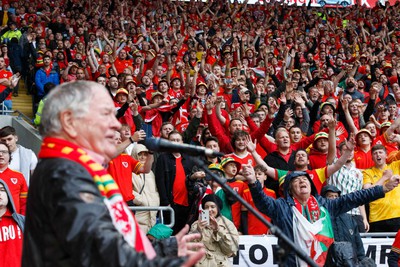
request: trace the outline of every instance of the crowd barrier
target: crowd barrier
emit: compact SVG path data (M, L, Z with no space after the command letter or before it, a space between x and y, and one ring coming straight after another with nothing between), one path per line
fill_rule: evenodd
M271 267L278 266L277 258L274 254L274 252L277 248L277 237L267 235L263 236L239 236L239 251L237 255L231 259L233 266L248 267L260 266L267 267ZM366 254L366 255L374 260L378 267L387 266L387 255L389 254L394 238L395 233L385 233L381 234L364 234L362 238ZM370 238L374 236L381 236L383 235L387 237Z

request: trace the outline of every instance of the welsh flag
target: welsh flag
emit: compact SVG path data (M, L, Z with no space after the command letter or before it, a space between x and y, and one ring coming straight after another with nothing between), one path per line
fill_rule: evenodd
M330 216L328 212L324 207L320 207L320 218L313 223L309 221L303 215L297 208L293 207L293 227L294 239L295 243L309 255L319 266L323 266L325 262L328 250L330 246L334 241L334 236ZM300 259L298 259L299 265L297 266L307 267L307 264Z

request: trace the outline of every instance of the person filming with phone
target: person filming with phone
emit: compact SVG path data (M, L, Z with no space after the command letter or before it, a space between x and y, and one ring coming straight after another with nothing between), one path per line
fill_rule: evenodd
M228 219L220 214L220 210L222 206L222 200L217 196L213 194L208 194L202 200L202 209L199 213L199 219L193 223L190 232L195 233L200 233L202 237L198 241L204 244L206 251L205 255L195 266L207 266L211 267L220 266L232 266L228 258L235 256L238 249L238 233L234 224Z

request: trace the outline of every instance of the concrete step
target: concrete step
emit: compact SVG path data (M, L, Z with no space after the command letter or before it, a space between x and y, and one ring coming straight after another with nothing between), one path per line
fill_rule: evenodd
M24 81L21 79L19 83L19 90L18 94L20 94L16 97L12 96L13 108L14 112L16 109L28 117L32 119L34 115L32 109L32 97L31 95L27 95L27 90Z

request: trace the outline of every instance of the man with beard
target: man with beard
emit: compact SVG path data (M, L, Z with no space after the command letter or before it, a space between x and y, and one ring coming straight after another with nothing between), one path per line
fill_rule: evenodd
M339 170L330 176L327 181L328 184L336 186L342 193L344 195L362 189L363 177L361 171L357 169L353 161L354 157L354 149L350 154L345 163ZM369 230L369 225L364 205L357 208L351 209L348 213L352 216L353 220L357 223L359 232L363 233ZM345 151L349 149L344 141L339 146L339 155L344 155Z
M46 83L50 82L56 85L60 84L60 78L59 73L53 66L51 57L47 55L46 54L43 58L43 67L38 70L35 75L35 82L37 91L36 96L37 97L36 101L39 102L44 96L45 95L44 86Z
M357 89L357 85L358 87L356 80L352 77L348 77L346 81L346 89L344 90L344 94L350 94L353 100L354 99L360 99L363 103L364 101L364 95L360 92Z

